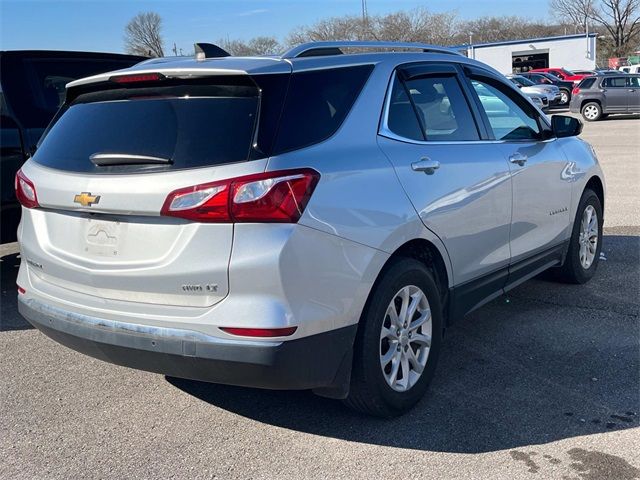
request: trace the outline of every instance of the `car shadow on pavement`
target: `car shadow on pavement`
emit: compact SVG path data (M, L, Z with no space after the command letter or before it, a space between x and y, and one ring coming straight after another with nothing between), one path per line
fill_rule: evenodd
M0 257L0 331L18 330L34 328L17 312L17 292L16 279L20 263L19 253L16 253L17 247L13 248L6 248L11 244L3 244Z
M593 281L583 286L561 284L542 278L529 281L456 323L448 332L436 376L425 398L408 415L390 420L370 418L350 411L339 402L315 396L309 392L279 392L218 385L173 378L167 379L172 385L214 406L263 423L306 433L364 443L422 450L464 453L478 453L546 443L566 438L629 428L638 427L640 357L638 309L640 237L615 234L617 229L608 229L603 251L604 258Z

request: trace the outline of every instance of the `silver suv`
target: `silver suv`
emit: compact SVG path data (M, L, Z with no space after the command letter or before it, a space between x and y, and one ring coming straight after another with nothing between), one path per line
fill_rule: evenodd
M227 56L213 45L199 44L196 58L154 59L128 69L70 82L65 102L31 158L16 176L17 195L23 207L19 236L22 262L18 277L20 313L35 326L60 343L106 361L163 374L220 383L275 389L310 389L373 415L392 416L405 412L422 397L434 373L445 328L456 319L552 266L561 280L579 283L589 281L597 268L602 239L604 180L591 146L575 137L582 130L579 120L555 115L550 122L512 83L490 67L443 48L419 44L359 43L306 43L278 57L243 58Z

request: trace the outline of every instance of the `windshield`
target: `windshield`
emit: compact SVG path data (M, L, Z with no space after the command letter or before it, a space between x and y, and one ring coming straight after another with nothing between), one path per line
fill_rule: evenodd
M533 86L536 84L535 83L528 79L524 77L519 76L517 77L512 77L512 81L513 80L518 84L522 86Z
M569 70L565 69L560 69L561 72L566 76L574 76L575 74L575 73Z

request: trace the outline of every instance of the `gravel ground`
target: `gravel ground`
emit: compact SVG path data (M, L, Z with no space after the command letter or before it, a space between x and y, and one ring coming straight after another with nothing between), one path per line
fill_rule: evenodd
M476 479L480 478L607 479L623 480L640 478L640 321L640 229L639 204L640 118L613 118L585 126L583 137L595 146L608 182L604 247L605 258L594 280L586 286L560 285L541 278L530 281L457 323L448 333L437 375L426 398L408 415L390 422L354 415L339 403L304 392L271 392L178 380L110 365L68 350L29 327L17 314L15 280L19 260L15 243L0 246L2 291L0 330L0 478L305 478L361 478L400 477Z

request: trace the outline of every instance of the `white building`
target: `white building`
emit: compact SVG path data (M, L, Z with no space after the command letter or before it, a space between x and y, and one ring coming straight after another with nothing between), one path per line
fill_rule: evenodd
M592 33L530 39L478 44L474 44L458 47L462 50L466 49L468 57L473 58L488 64L504 74L517 73L531 69L551 67L581 70L593 70L596 66L596 34Z

